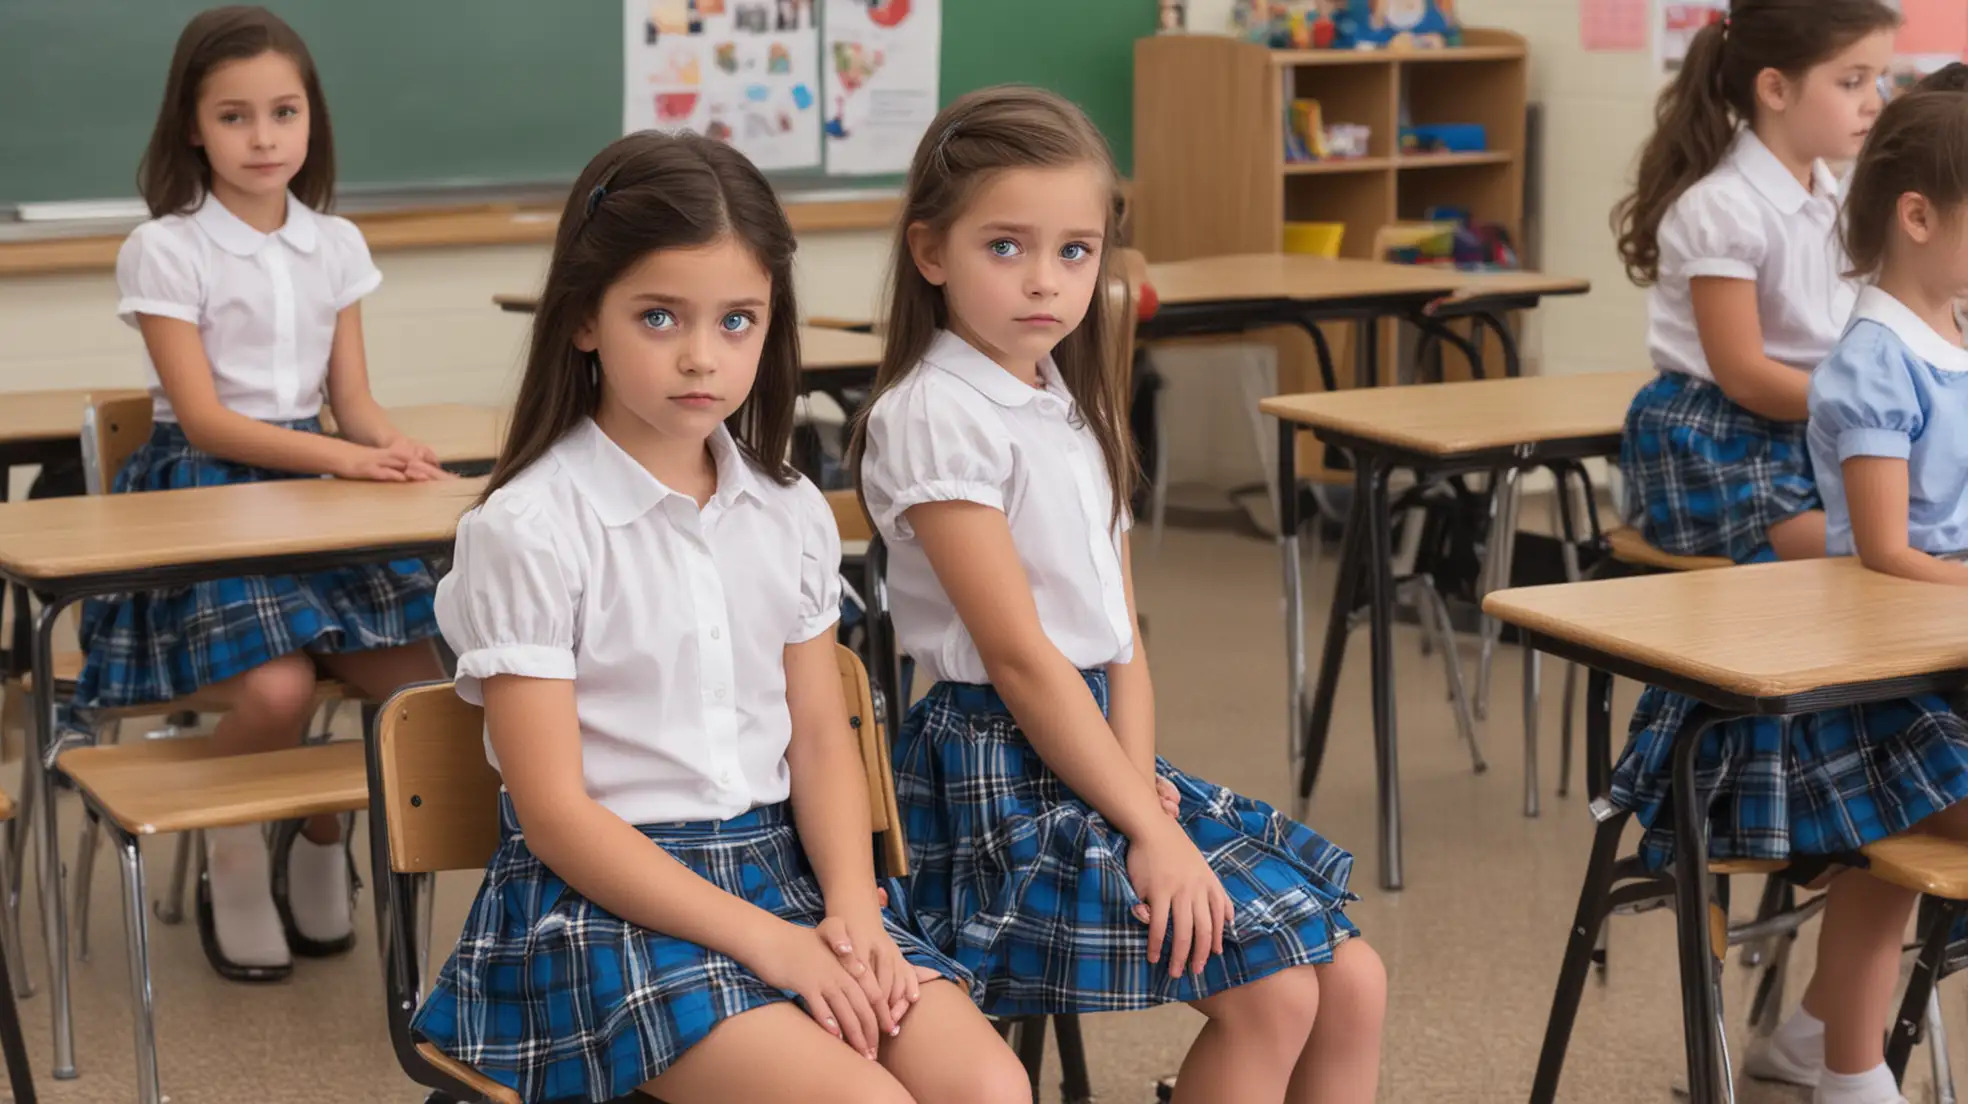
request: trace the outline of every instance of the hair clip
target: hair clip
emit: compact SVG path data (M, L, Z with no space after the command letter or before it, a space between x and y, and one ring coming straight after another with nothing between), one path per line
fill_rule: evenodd
M960 126L960 122L954 122L947 126L940 136L936 148L936 155L941 159L945 158L947 145L956 135Z
M591 192L588 198L586 208L586 216L592 218L599 204L607 194L607 188L603 185L597 185Z
M1726 38L1732 29L1732 14L1725 13L1720 22L1722 33Z

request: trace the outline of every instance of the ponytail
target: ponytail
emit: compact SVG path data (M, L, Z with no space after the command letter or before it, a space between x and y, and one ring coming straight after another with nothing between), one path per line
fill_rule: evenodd
M1757 111L1756 83L1763 72L1772 69L1794 80L1866 36L1897 27L1900 15L1880 0L1736 0L1728 17L1697 32L1677 78L1661 93L1655 108L1655 130L1640 156L1635 189L1614 207L1613 220L1620 256L1630 279L1644 288L1659 279L1659 226L1679 196L1722 164L1740 127L1754 125Z

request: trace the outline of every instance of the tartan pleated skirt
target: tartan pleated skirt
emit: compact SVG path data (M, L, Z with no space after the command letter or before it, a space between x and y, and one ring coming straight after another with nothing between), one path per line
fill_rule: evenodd
M1352 856L1273 808L1159 763L1157 769L1180 792L1180 823L1221 880L1235 908L1221 956L1212 956L1201 975L1168 976L1168 937L1158 966L1148 961L1148 926L1133 915L1138 898L1127 874L1128 840L1065 785L1039 758L992 687L940 682L912 709L894 749L897 794L911 857L909 897L931 941L979 979L985 1013L1002 1016L1130 1010L1203 998L1296 966L1331 963L1337 944L1359 933L1345 914ZM1083 673L1103 712L1108 708L1105 674Z
M1773 559L1767 536L1770 527L1795 515L1823 508L1812 475L1805 423L1776 423L1730 401L1718 385L1665 371L1638 392L1627 413L1619 462L1625 482L1627 520L1657 549L1679 556L1724 556L1740 563Z
M84 602L77 635L87 656L75 699L78 708L110 708L177 699L298 650L329 654L382 649L435 636L434 578L422 560L409 559L294 575L253 576L212 581L166 590L140 592ZM134 452L113 481L115 493L169 490L311 477L230 462L195 448L178 423L157 422L148 441ZM321 433L319 419L272 424L303 432Z
M515 1091L526 1102L609 1100L622 1097L661 1074L724 1019L795 996L769 985L735 960L697 944L649 931L612 915L568 887L529 851L509 798L501 794L502 838L452 954L412 1022L415 1031L448 1055ZM781 802L728 820L641 827L641 831L672 857L714 885L792 923L812 927L825 918L825 900L797 839L788 805ZM884 927L910 962L968 986L970 977L919 937L897 886L892 886Z
M1715 725L1703 736L1696 758L1697 785L1712 796L1708 820L1711 858L1787 860L1795 855L1838 855L1899 833L1968 796L1968 724L1939 696L1925 696L1793 716L1740 718ZM1633 812L1646 828L1640 852L1650 867L1660 869L1672 859L1672 743L1695 701L1659 687L1646 688L1633 716L1630 740L1612 775L1611 801Z

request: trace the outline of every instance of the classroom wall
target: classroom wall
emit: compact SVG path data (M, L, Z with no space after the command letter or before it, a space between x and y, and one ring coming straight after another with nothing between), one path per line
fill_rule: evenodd
M1515 29L1531 40L1531 98L1545 105L1545 145L1537 191L1541 209L1543 269L1591 278L1591 296L1554 301L1530 317L1526 352L1548 373L1627 369L1644 366L1644 296L1626 282L1615 257L1606 215L1618 197L1647 128L1652 98L1659 87L1646 54L1588 54L1578 45L1578 0L1462 0L1461 11L1470 23ZM494 312L490 295L536 287L548 256L544 246L415 250L378 255L386 283L364 308L375 391L388 404L439 401L502 402L511 394L525 333L524 317ZM102 273L0 281L0 392L40 387L130 384L139 374L137 335L113 319L114 279ZM1159 360L1168 378L1170 474L1174 483L1228 487L1261 479L1264 469L1234 372L1250 347L1165 350ZM797 280L804 310L813 315L867 316L874 308L886 262L887 235L871 232L808 234L801 239ZM1227 27L1232 0L1190 0L1190 26L1199 30Z

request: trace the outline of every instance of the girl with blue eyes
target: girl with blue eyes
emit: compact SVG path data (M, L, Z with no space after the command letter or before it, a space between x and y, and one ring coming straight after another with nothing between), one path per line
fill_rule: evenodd
M323 476L393 482L446 478L432 449L399 433L370 393L359 303L382 282L358 228L330 214L335 168L328 113L308 50L289 25L258 7L207 10L190 21L179 39L138 183L153 218L133 231L117 256L118 316L142 334L153 412L151 436L114 475L113 491L130 492ZM128 707L202 694L228 703L212 742L231 754L297 745L313 711L317 675L332 675L378 701L403 684L442 676L434 649L433 578L413 560L287 576L229 579L85 604L79 628L86 659L75 701L83 709ZM197 909L204 951L221 975L239 981L274 981L290 974L293 956L330 956L353 946L350 861L337 817L281 826L271 852L259 825L208 831ZM322 431L323 400L331 402L340 437Z
M887 582L900 646L935 683L913 708L894 746L896 782L911 859L907 898L936 946L979 980L984 1011L1003 1016L1119 1011L1185 1001L1208 1017L1177 1078L1176 1100L1340 1104L1374 1099L1386 983L1380 960L1346 917L1351 856L1272 808L1176 770L1156 755L1153 689L1137 627L1126 509L1136 470L1112 362L1117 320L1102 292L1119 232L1116 174L1102 136L1075 106L1043 90L1003 86L959 98L933 123L912 162L894 263L884 362L851 450L864 504L889 550Z
M613 142L580 175L560 222L508 440L481 503L460 521L453 569L437 589L437 618L458 659L457 692L485 710L488 759L503 777L502 838L453 955L414 1020L425 1040L532 1101L620 1099L639 1089L672 1104L753 1101L1030 1103L1026 1075L972 1001L970 975L927 944L902 909L879 904L871 853L868 786L835 662L841 544L829 505L787 462L800 369L792 275L794 235L767 181L739 152L707 138L647 131Z

